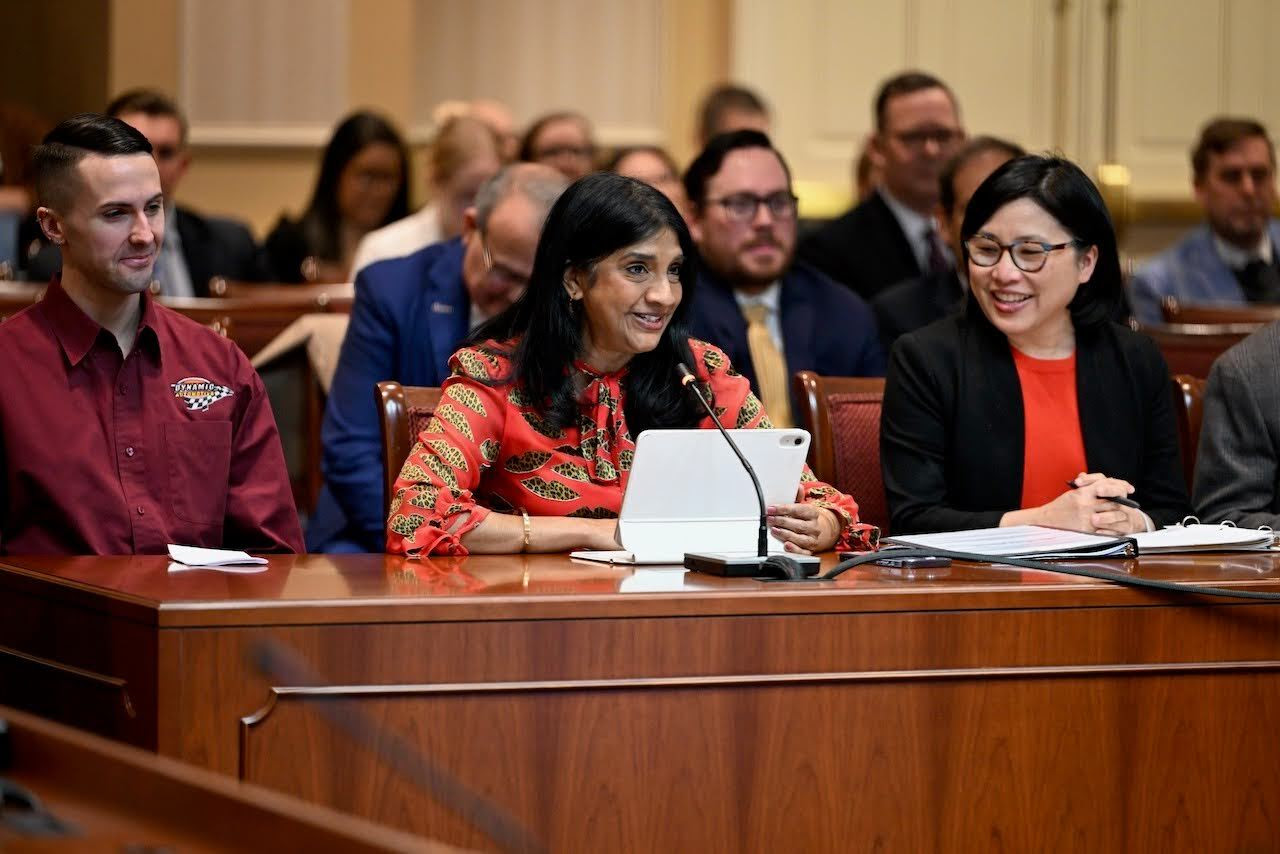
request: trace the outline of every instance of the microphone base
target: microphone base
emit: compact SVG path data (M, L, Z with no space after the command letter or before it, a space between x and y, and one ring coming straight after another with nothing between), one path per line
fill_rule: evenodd
M763 565L768 558L745 554L707 553L685 553L684 566L692 571L727 577L777 577L777 573ZM816 576L822 563L818 556L789 554L775 556L787 557L799 564L804 577Z

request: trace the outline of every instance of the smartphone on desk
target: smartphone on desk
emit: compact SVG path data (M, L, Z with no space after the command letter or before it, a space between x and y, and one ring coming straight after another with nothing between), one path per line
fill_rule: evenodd
M952 562L950 558L940 557L894 557L888 554L873 563L879 568L882 576L909 580L941 578L949 575ZM842 560L859 554L854 552L843 552L839 555Z

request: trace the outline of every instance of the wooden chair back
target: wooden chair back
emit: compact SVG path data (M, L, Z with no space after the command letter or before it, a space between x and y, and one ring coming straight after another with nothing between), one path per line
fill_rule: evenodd
M1172 297L1166 297L1162 302L1161 307L1165 321L1169 323L1198 324L1252 324L1260 326L1280 319L1280 305L1257 303L1183 303Z
M884 379L821 376L809 371L800 371L793 376L793 389L799 405L797 414L799 425L811 433L809 464L818 478L853 496L858 503L861 521L879 526L884 534L888 533L889 517L880 462L880 419L884 390Z
M1219 355L1258 329L1257 324L1196 324L1181 323L1154 325L1134 325L1136 329L1154 340L1164 356L1171 374L1187 374L1197 377L1207 377L1210 368Z
M1192 489L1203 414L1203 399L1206 379L1186 374L1176 374L1171 378L1175 420L1176 424L1185 480L1189 495Z
M392 380L377 383L376 399L380 416L382 439L384 486L383 512L390 506L394 484L418 433L424 429L439 403L442 389L435 387L403 386Z

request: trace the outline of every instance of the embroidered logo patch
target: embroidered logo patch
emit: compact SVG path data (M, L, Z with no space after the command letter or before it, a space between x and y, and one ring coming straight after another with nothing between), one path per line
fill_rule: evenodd
M202 411L207 409L216 402L232 396L233 392L230 388L215 383L202 377L186 377L171 385L177 399L183 402L189 411Z

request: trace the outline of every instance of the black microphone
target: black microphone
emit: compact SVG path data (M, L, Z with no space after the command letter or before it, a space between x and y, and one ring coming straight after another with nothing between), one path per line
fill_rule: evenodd
M758 501L759 517L756 557L685 553L685 566L692 570L724 576L767 576L798 580L816 574L820 561L812 557L803 561L784 555L768 555L767 508L762 488L753 467L725 428L698 386L696 377L684 363L677 363L676 368L681 384L692 392L738 459L750 478Z

